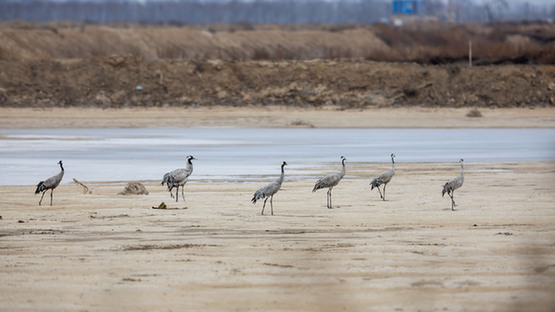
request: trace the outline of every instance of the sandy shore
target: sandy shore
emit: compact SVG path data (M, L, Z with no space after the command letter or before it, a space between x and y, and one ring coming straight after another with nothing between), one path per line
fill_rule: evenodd
M274 198L274 216L259 214L263 203L251 204L250 199L261 183L188 183L186 189L186 204L173 202L163 187L157 184L146 184L150 195L132 196L115 195L124 188L107 182L90 185L94 194L83 194L80 186L66 183L54 192L54 206L38 206L39 197L33 195L34 186L0 186L0 255L2 262L0 273L0 305L3 311L171 311L194 310L225 311L234 310L375 311L552 311L555 307L555 213L554 162L528 163L467 164L465 185L455 194L458 211L450 211L450 199L441 197L441 184L459 173L457 164L398 163L396 175L388 187L385 203L368 185L370 177L389 167L388 163L348 165L346 178L333 190L334 209L325 209L325 190L310 192L317 177L303 181L285 181L281 190ZM176 209L159 210L150 208L163 202Z
M276 106L267 108L252 107L248 108L221 107L197 108L102 109L80 108L54 108L50 109L16 108L0 108L0 120L1 128L84 128L107 127L174 127L219 126L262 127L282 128L286 127L355 128L550 128L555 126L555 108L517 109L480 109L482 117L477 118L465 117L472 110L468 108L388 108L357 110L341 110L336 107L327 107L320 109L306 109Z
M3 311L178 311L186 310L236 311L341 311L377 310L382 311L553 311L555 307L555 214L552 206L555 201L555 162L468 164L464 186L456 193L457 211L450 211L450 199L441 197L441 186L446 180L459 174L458 164L398 163L396 175L387 190L388 201L382 201L375 190L370 192L368 181L391 164L348 164L346 177L333 191L335 209L325 209L325 189L312 194L311 189L318 176L301 181L285 181L281 191L274 197L275 216L260 216L262 203L250 204L251 194L264 183L195 183L194 178L186 187L186 203L175 203L159 183L145 183L150 195L132 196L117 195L125 186L108 181L90 184L93 194L83 194L81 186L69 183L71 176L54 192L54 206L38 205L39 196L33 195L34 186L0 186L0 280L0 306ZM342 111L332 108L311 111L279 107L245 109L216 107L209 109L136 109L112 110L90 109L0 109L1 128L148 127L234 126L253 127L393 127L410 128L447 127L554 127L555 115L554 108L530 109L482 110L482 118L466 118L469 109L381 109L358 111ZM162 202L168 203L171 210L151 209Z

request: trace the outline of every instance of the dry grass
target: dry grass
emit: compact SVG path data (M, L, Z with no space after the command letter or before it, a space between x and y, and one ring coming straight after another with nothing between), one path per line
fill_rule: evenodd
M550 43L555 37L555 31L549 25L539 24L531 26L527 24L522 27L512 24L503 24L488 26L473 26L469 27L462 25L451 26L440 24L435 26L425 25L418 27L397 28L386 25L377 25L375 29L376 35L390 47L393 53L387 52L370 53L366 58L381 61L410 61L425 64L443 64L457 62L465 62L468 58L469 42L473 42L473 56L475 63L480 65L506 63L526 64L530 63L537 64L553 64L555 60L555 50Z
M418 24L399 28L384 24L370 25L255 25L245 23L226 25L190 26L177 25L163 26L128 24L101 25L65 22L42 24L12 22L0 24L0 59L70 59L129 54L150 60L163 59L205 60L218 59L229 61L248 60L291 60L364 58L369 60L397 62L415 62L423 64L442 64L466 61L468 57L468 43L472 40L475 64L519 63L517 64L555 64L555 49L551 43L555 37L555 29L546 24L452 25L437 23Z

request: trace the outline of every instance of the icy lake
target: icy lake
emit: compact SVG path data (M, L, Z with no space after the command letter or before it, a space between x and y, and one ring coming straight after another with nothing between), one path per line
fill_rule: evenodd
M456 162L463 157L466 163L479 162L555 161L555 129L302 129L220 128L204 128L54 129L0 129L0 185L32 185L58 172L57 161L63 160L66 172L63 183L70 183L73 177L83 181L125 181L134 180L149 181L160 180L165 172L185 166L187 155L192 155L199 160L194 161L194 172L189 181L255 181L279 174L279 167L282 161L288 161L287 173L298 179L312 170L319 172L339 169L339 157L344 155L349 162L369 162L390 163L390 153L396 153L396 163L411 162Z

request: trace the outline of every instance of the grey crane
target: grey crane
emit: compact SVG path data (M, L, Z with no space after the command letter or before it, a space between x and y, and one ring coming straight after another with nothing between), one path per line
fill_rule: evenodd
M460 159L459 161L461 168L461 172L460 176L451 179L447 182L444 184L442 192L442 198L446 192L451 198L452 207L452 211L455 211L454 207L456 206L454 199L454 191L462 186L464 182L464 174L463 163L463 159Z
M51 198L50 202L50 206L52 206L53 192L53 191L60 183L62 179L64 174L64 170L63 165L61 160L56 164L60 164L61 171L57 174L43 181L41 181L37 184L37 188L36 189L35 194L42 192L42 194L41 198L39 202L39 206L41 205L45 192L50 189L51 191L50 198Z
M165 174L161 183L162 185L167 184L168 190L172 198L175 196L171 193L173 188L176 187L176 193L175 198L178 203L178 194L179 188L181 185L182 197L184 201L184 193L183 189L185 184L188 180L188 176L189 177L193 171L193 167L192 160L197 159L190 155L187 158L187 163L186 168L176 169L170 172Z
M324 177L317 181L312 191L313 192L319 189L325 188L329 188L327 194L327 208L332 210L332 203L331 194L332 188L338 184L345 174L345 164L346 158L343 156L341 156L342 170L338 173L330 174Z
M381 198L385 201L385 192L386 186L391 180L395 173L395 164L394 160L395 154L392 153L391 156L392 163L392 167L390 169L383 172L376 177L370 182L371 188L372 191L375 186L378 190ZM383 183L383 196L379 186L382 185Z
M284 179L284 166L288 164L284 160L281 166L281 174L279 178L260 189L255 192L251 203L255 204L257 200L265 198L263 206L261 213L263 216L265 206L269 196L270 200L271 208L271 215L273 215L273 197L279 190Z

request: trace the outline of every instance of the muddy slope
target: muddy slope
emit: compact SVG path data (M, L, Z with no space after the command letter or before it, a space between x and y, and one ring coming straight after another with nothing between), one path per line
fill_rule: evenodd
M376 62L360 60L266 61L245 61L241 62L165 60L148 61L143 58L129 55L122 55L79 60L0 60L0 105L15 107L89 106L110 108L125 107L190 106L231 105L235 106L256 105L282 105L302 107L319 107L325 105L338 105L345 108L408 106L461 107L466 106L489 107L520 107L551 106L555 104L555 66L503 65L470 67L463 65L426 65Z

